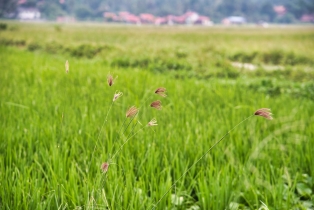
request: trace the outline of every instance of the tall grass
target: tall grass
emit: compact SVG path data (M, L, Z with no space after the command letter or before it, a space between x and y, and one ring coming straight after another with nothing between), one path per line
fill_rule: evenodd
M0 209L72 209L76 208L93 209L147 209L159 200L182 174L231 128L253 112L258 107L271 107L276 120L267 122L261 118L254 118L236 129L230 135L186 173L158 205L157 209L257 209L265 205L272 209L312 208L314 185L310 178L314 177L313 162L313 130L313 99L309 97L300 97L286 93L274 95L248 87L250 82L260 88L264 87L259 78L248 81L248 77L244 75L234 79L212 77L206 80L186 77L187 71L181 77L171 72L157 73L146 68L113 66L105 60L110 58L94 57L93 59L72 57L65 58L64 54L53 54L41 51L27 51L11 47L0 46L0 94L1 98L0 111L1 120L0 145ZM125 111L132 105L139 107L147 102L147 107L142 107L139 120L143 125L154 117L158 118L158 126L136 134L116 157L105 175L99 166L117 151L118 128L122 125L125 118ZM167 87L168 97L162 99L162 113L158 110L152 109L145 99L158 86ZM161 33L161 42L173 44L173 37L178 37L177 44L186 39L191 47L193 41L179 29ZM115 90L119 90L125 94L116 101L108 116L108 123L104 127L92 162L95 144ZM95 27L94 34L95 39L91 39L88 34L81 34L79 28L69 28L63 27L60 33L69 34L68 30L76 30L77 37L85 37L85 41L89 43L99 40L104 29ZM121 36L107 36L124 46L131 56L132 42L120 31ZM143 43L134 51L139 56L147 55L145 46L149 46L154 42L141 38L133 44ZM298 47L311 44L307 38L303 43L296 35L285 35L290 44L300 42ZM119 76L112 89L106 82L108 72L113 72ZM65 113L61 143L58 148L58 133L61 120L60 115L62 108ZM142 30L126 29L132 34L148 37L152 29ZM65 77L64 62L68 58L70 63L70 74ZM205 31L198 31L194 37L206 37ZM53 28L43 27L43 35L48 31L54 34ZM79 40L70 41L65 38L62 42L75 45ZM241 37L243 32L235 30L235 37ZM266 36L281 35L280 31L275 31ZM106 32L110 34L122 29L117 28ZM217 29L216 33L226 33L225 29ZM281 81L286 85L295 85L290 81ZM7 36L10 32L4 32L1 37ZM22 24L18 30L26 30Z

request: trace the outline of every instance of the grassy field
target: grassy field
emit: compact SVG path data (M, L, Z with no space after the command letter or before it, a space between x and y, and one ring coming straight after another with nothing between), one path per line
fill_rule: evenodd
M209 28L187 27L141 27L93 24L73 25L39 24L3 22L5 26L0 33L0 209L188 209L192 210L205 209L314 209L314 28L297 26L264 28L250 27L215 27ZM272 108L274 121L255 116L242 123L195 165L196 161L233 127L262 107ZM126 118L126 111L133 105L139 108L139 113L133 118ZM255 70L235 67L234 62L254 64ZM159 87L166 87L168 97L162 97L153 92ZM118 77L112 86L108 86L106 76L110 73ZM150 103L157 100L162 101L162 111L151 108ZM110 164L106 174L100 169L103 162ZM145 126L153 118L157 119L158 126ZM115 91L120 91L124 94L113 103ZM69 73L64 72L66 59L70 66Z

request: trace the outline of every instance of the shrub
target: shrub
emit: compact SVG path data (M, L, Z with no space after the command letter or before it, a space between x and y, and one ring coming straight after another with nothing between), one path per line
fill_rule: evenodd
M54 25L54 27L55 31L60 32L62 31L62 29L61 25Z
M284 63L287 65L291 65L304 64L313 64L313 61L309 58L302 56L294 54L296 53L290 52L285 55L285 59Z
M64 50L63 46L61 44L54 42L49 42L51 43L46 43L45 47L45 51L49 53L55 54L60 53Z
M185 58L189 55L188 54L185 50L179 49L177 50L176 50L175 54L177 58L181 59L179 58Z
M0 32L2 30L6 30L8 28L6 23L0 23Z
M11 46L24 46L26 44L25 40L21 40L5 39L0 39L0 45Z
M275 64L276 65L281 64L282 61L284 57L284 52L283 52L279 50L272 50L272 51L264 53L262 56L262 61L265 63Z
M127 67L131 66L131 62L129 57L124 56L122 57L114 58L111 64L112 66L123 67Z
M255 51L251 53L239 52L238 52L228 58L232 59L231 60L237 61L245 63L252 63L257 56L258 56L258 52Z
M92 58L98 54L102 49L101 47L98 47L87 44L84 44L80 45L78 47L70 48L69 49L71 55L77 57L83 57Z
M30 43L27 47L28 50L30 51L34 51L38 50L42 48L41 45L36 42L34 42Z
M155 58L151 59L146 57L135 59L131 59L130 57L124 56L125 57L121 57L115 58L111 64L112 66L125 67L140 68L144 69L146 68L150 70L155 71L161 72L175 70L175 71L180 70L191 70L192 66L182 61L174 60L167 60L163 58Z

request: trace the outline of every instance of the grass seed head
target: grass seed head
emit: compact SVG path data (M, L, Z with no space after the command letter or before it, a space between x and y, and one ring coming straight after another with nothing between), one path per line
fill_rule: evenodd
M68 60L66 60L65 65L65 70L67 74L69 71L69 64Z
M165 94L166 90L166 88L161 87L157 88L158 89L154 92L157 94L163 97L164 97L168 96Z
M109 167L109 163L105 162L103 164L102 162L101 169L103 172L104 173L106 173L107 172Z
M266 119L271 120L273 119L271 115L273 114L269 111L272 111L268 108L260 108L262 109L257 109L259 110L255 111L254 115L260 116L266 118Z
M123 93L118 91L116 91L113 98L113 101L115 101L120 97L124 94Z
M113 77L113 75L109 73L107 77L107 82L109 86L112 86L114 84L114 80L115 80Z
M161 110L162 108L161 101L159 100L152 102L150 106L158 110Z
M128 111L127 110L126 114L127 119L128 117L132 117L138 113L138 109L134 106L133 106L131 107L130 107Z
M150 126L157 126L158 124L157 125L157 121L154 117L150 122L149 121L147 125Z

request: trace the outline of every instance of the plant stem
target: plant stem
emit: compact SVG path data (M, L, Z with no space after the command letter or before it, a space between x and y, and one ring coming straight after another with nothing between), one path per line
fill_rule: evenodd
M115 142L117 142L120 138L120 133L125 123L128 118L125 118L124 122L123 123L118 132L118 137L116 137ZM123 135L126 131L129 126L132 122L136 116L137 114L133 117L132 118L129 123L128 123L126 127L123 131L121 135ZM115 146L114 144L113 149ZM128 139L128 136L127 137Z
M95 151L99 141L101 133L102 133L102 130L104 126L107 121L108 116L114 102L113 100L108 110L104 121L101 128L98 136L96 142L92 155L91 159L91 163L92 163ZM91 166L89 166L88 171L90 167Z
M115 153L112 157L111 159L113 159L121 150L126 143L134 136L139 132L145 128L146 127L148 126L144 126L141 128L131 136L127 138L124 142Z

